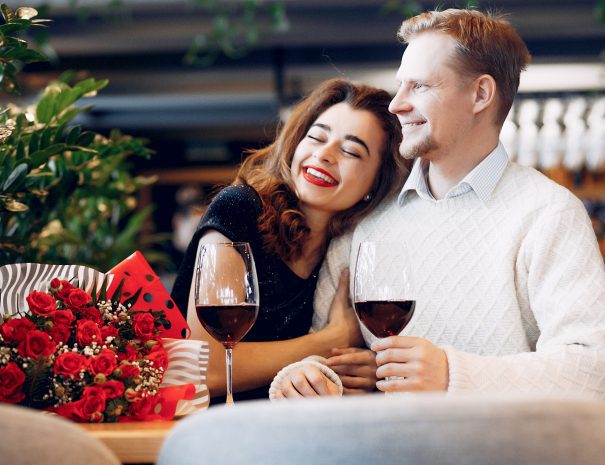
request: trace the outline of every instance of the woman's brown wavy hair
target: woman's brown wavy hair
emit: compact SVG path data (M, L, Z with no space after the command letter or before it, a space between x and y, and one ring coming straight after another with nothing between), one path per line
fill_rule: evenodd
M329 223L329 237L335 237L344 233L378 205L384 198L402 186L407 169L398 151L402 133L397 118L387 110L392 97L384 90L339 79L333 79L323 83L293 108L290 116L281 128L275 141L267 147L251 151L239 170L235 183L246 183L257 191L263 203L263 212L259 218L259 229L263 237L266 252L277 254L282 260L287 261L299 258L302 253L302 247L311 232L300 209L291 176L291 163L297 147L319 116L333 105L344 102L356 110L368 111L374 115L385 132L385 140L381 155L381 163L371 191L371 201L362 200L348 210L337 213Z

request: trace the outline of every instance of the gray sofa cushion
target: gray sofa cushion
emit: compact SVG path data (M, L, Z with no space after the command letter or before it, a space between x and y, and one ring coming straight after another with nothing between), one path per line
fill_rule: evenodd
M391 396L374 395L294 401L241 403L233 408L214 407L181 421L166 440L160 452L159 465L215 464L226 463L230 465L256 464L271 465L334 464L359 465L377 464L430 465L502 465L521 464L544 465L587 465L605 463L605 404L591 400L529 397L456 396L437 394L411 394Z

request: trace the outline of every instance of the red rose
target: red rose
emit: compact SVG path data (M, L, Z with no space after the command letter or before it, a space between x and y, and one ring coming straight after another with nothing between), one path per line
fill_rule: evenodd
M124 385L122 382L115 380L111 380L99 385L105 391L107 399L112 399L117 398L122 396L124 392Z
M0 333L7 344L15 343L21 343L25 338L28 332L35 329L35 326L29 319L21 317L22 318L11 318L0 325Z
M117 328L113 327L115 326L107 325L109 326L105 326L101 327L101 330L102 340L105 343L108 337L112 337L116 338L119 334Z
M15 362L10 362L4 367L0 369L0 402L10 403L14 404L19 402L25 398L25 394L22 392L21 388L26 378L24 374Z
M155 414L154 410L160 399L158 395L154 396L149 396L141 398L141 399L131 403L128 408L128 415L137 420L146 420L150 416L156 415Z
M63 301L65 301L70 293L76 287L67 281L63 280L60 280L60 286L54 295L58 298Z
M100 311L94 307L90 306L88 307L82 308L78 310L78 314L80 319L85 320L90 320L95 322L99 326L103 325L103 320Z
M126 344L123 349L123 352L118 352L118 360L122 361L123 360L129 361L131 362L137 360L138 356L137 350L129 344Z
M121 363L118 368L121 372L120 379L125 379L133 377L138 377L140 374L140 370L137 366L124 363Z
M93 341L98 343L102 343L101 336L101 332L97 324L90 320L82 320L77 323L76 338L79 345L82 346L86 346L90 345Z
M39 358L40 357L48 357L56 351L56 345L49 335L39 330L33 330L27 333L25 340L20 343L18 347L19 354L23 357Z
M156 344L153 349L145 358L153 362L155 368L161 368L166 371L168 364L168 356L166 351L160 344Z
M85 388L82 396L80 400L59 406L54 410L57 414L71 419L75 421L85 422L96 421L102 421L104 412L106 405L106 393L102 388L95 386L90 386Z
M73 378L79 374L81 370L86 370L88 363L88 359L84 355L73 352L66 352L59 355L55 360L54 367L55 374L57 374Z
M70 326L75 319L75 317L72 311L68 309L62 309L64 310L59 310L53 315L52 319L54 324L60 324Z
M88 306L92 301L91 296L84 291L78 288L73 287L69 293L64 301L67 306L74 309L82 309Z
M155 319L151 313L145 312L138 312L134 314L133 321L133 327L135 335L143 339L148 339L153 337L155 329Z
M91 360L90 368L92 375L101 374L108 376L117 368L116 354L112 351L107 349L103 349L98 355Z
M57 278L53 278L50 282L50 286L51 290L56 291L60 289L61 285L61 280L60 280Z
M105 390L99 386L89 386L84 389L83 394L81 400L83 403L83 411L86 416L90 419L92 415L96 412L104 412L106 400L107 396Z
M26 300L32 313L43 316L52 316L56 311L56 301L53 297L48 294L41 292L36 291L32 291L26 298Z
M56 324L52 326L54 327L48 329L47 332L54 342L58 344L60 342L66 344L69 339L71 335L71 330L67 325L61 324Z

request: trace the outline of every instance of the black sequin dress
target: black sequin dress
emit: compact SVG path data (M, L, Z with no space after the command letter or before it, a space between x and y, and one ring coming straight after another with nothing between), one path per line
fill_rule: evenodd
M316 286L319 264L309 278L304 279L295 274L280 258L263 250L262 239L257 226L258 219L262 211L261 201L256 191L249 185L235 185L223 189L212 201L187 249L172 290L172 297L180 310L186 316L195 262L195 256L200 238L207 230L216 230L234 242L249 242L251 247L256 267L259 286L260 301L258 318L251 330L242 340L250 342L273 341L290 339L307 334L311 325L313 310L313 294ZM235 399L268 397L267 388L261 388L248 393L241 393Z

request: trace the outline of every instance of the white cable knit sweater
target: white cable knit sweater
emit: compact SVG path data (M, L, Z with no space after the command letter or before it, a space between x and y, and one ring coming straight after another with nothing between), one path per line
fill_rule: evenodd
M588 216L581 202L568 191L532 169L509 164L488 201L483 203L473 191L458 197L439 200L424 200L412 191L403 207L396 199L383 205L358 225L354 232L332 242L320 276L315 296L314 330L327 324L329 309L341 271L347 265L353 274L358 245L363 240L403 241L410 250L418 297L414 317L402 334L426 338L446 350L449 366L449 391L529 392L586 394L605 400L605 269ZM374 337L364 329L364 336L368 346ZM384 273L397 272L385 264Z

